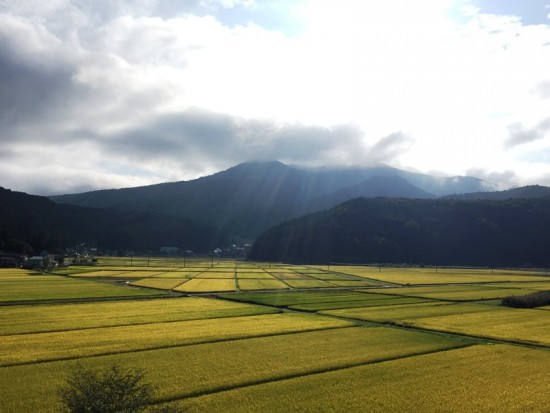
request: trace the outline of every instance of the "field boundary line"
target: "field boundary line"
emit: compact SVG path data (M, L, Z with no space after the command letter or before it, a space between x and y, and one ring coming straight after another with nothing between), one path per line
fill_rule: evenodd
M267 377L262 379L251 380L245 381L239 384L229 385L222 385L209 389L195 391L186 393L182 393L174 397L159 398L155 404L167 403L181 400L215 394L217 393L255 386L265 384L321 374L350 369L363 366L371 365L408 358L421 356L470 347L483 344L475 343L457 343L457 345L448 347L444 349L437 349L425 351L420 351L398 356L377 359L368 361L344 363L343 365L313 369L306 372L283 374L283 375Z

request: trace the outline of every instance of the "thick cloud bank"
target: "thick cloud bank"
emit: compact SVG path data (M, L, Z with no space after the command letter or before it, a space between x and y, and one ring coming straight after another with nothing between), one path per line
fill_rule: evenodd
M45 2L0 0L0 186L32 193L48 194L137 185L194 178L249 160L274 160L310 166L385 164L452 175L476 171L504 187L530 183L550 184L550 121L548 117L550 53L547 11L539 2L506 10L494 2L458 0L325 1L175 0L98 1L58 0Z

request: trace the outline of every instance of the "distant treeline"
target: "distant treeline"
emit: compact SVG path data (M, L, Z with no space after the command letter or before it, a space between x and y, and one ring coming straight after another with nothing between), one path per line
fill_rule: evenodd
M56 204L45 197L35 196L0 188L0 251L7 251L22 254L35 254L45 249L51 252L61 251L65 248L85 242L89 245L111 250L133 250L143 252L158 252L162 246L176 246L196 251L201 251L209 249L213 240L214 229L182 218L145 212L127 211L79 207L65 204Z
M521 296L509 296L502 299L502 305L515 308L532 308L550 305L550 291L539 291L529 294Z
M304 263L346 262L353 263L400 263L442 265L501 266L533 266L546 267L550 265L550 197L534 199L514 199L502 201L471 201L374 198L370 199L359 198L342 204L329 210L304 216L278 225L262 234L253 245L249 255L251 259Z

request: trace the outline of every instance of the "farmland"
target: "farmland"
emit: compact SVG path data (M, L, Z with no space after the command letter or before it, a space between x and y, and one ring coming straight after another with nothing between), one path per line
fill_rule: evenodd
M499 297L550 289L550 280L545 271L527 271L435 268L321 267L229 261L144 258L104 258L94 267L68 267L47 275L20 270L0 270L0 384L0 404L5 412L37 411L59 412L58 389L75 366L100 367L115 363L142 368L158 389L156 403L178 405L191 412L326 411L358 411L541 412L550 404L547 388L547 372L550 367L550 313L546 307L526 310L501 307Z

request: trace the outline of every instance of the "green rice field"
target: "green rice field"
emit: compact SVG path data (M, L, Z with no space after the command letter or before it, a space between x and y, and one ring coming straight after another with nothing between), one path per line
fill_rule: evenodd
M76 366L99 368L115 364L142 369L156 388L155 404L178 406L189 412L534 412L549 412L548 372L550 368L550 308L516 309L501 306L499 298L550 289L550 279L543 271L339 266L293 266L289 264L151 257L100 257L96 265L62 268L48 274L0 268L0 412L60 412L59 389Z

